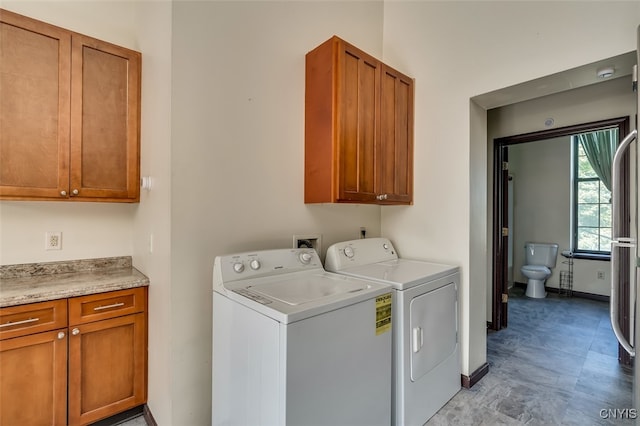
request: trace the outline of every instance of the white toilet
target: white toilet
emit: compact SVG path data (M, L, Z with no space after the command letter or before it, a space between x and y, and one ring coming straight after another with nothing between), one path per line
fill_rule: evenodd
M557 258L558 248L558 244L550 243L539 243L527 242L525 245L525 263L521 268L522 273L528 280L526 292L526 296L533 298L544 298L546 295L544 284L546 280L551 274L551 269L555 267Z

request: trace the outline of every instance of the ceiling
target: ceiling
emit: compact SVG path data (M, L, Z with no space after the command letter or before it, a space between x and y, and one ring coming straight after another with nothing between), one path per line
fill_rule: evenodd
M472 100L485 109L490 109L525 101L540 97L606 81L597 76L597 70L604 67L614 67L615 73L606 80L631 76L633 67L636 63L636 50L627 53L561 72L536 79L473 97Z

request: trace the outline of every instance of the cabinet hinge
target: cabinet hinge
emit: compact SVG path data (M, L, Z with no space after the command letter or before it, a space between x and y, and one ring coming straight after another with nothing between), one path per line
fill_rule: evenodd
M508 294L504 293L506 294L502 294L502 303L508 303Z
M502 162L502 168L503 172L505 170L509 170L509 163L507 162Z
M509 228L507 227L503 227L502 230L502 236L504 237L509 236Z

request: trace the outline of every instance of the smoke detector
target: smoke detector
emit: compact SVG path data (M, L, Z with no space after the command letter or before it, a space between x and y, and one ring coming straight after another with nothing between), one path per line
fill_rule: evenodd
M615 71L613 66L607 66L605 67L599 68L596 73L598 78L607 78L611 77L614 73Z

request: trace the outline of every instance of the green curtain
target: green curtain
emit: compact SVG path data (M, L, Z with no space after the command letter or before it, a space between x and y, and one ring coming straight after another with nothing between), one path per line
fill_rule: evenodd
M611 191L612 173L612 165L617 145L617 129L609 129L590 133L578 134L577 136L588 159L593 169L608 190Z

